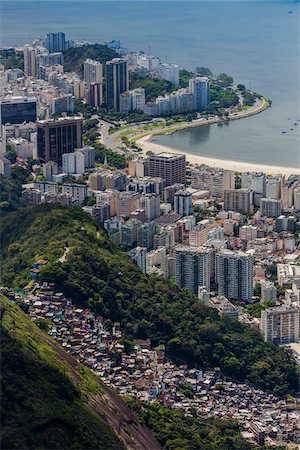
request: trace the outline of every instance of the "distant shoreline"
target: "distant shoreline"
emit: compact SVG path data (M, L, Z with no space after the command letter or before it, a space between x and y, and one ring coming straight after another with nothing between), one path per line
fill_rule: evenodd
M222 168L226 170L232 170L236 172L240 172L255 171L273 175L280 174L288 176L292 174L300 175L300 167L299 169L287 167L275 166L260 164L214 158L187 153L185 151L174 149L170 147L155 143L151 141L152 135L150 134L141 138L136 142L143 150L144 156L149 150L156 154L166 151L179 154L184 154L187 160L190 164L197 165L205 164L206 165L212 167Z

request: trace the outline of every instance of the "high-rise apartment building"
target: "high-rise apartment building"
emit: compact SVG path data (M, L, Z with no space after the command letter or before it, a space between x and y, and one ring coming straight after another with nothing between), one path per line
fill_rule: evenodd
M63 173L70 174L82 174L85 172L84 155L83 153L79 151L75 151L75 152L63 154L62 157L62 167Z
M283 210L287 210L291 209L294 205L294 191L298 188L300 187L300 176L298 175L291 175L285 183L283 184L281 193L282 205Z
M174 198L174 207L175 213L180 214L184 216L188 216L188 215L192 214L192 194L189 192L184 190L180 190L175 193Z
M59 33L49 33L45 36L44 41L44 46L48 49L49 53L58 52L60 52L66 49L66 45L65 34L61 32L57 32Z
M145 89L143 88L135 88L137 89L130 90L120 94L120 112L126 113L132 111L137 110L144 111L145 101Z
M164 63L160 65L161 78L171 82L176 85L180 84L179 83L179 66L175 64L168 63Z
M196 110L200 111L207 106L210 102L210 82L208 78L206 77L197 77L189 80L189 92L193 94L194 96L194 101L196 109Z
M266 180L266 193L265 197L267 198L280 199L281 197L282 176L268 176Z
M158 194L154 193L149 193L151 194L146 194L141 197L140 202L140 208L144 209L145 211L145 216L147 221L151 221L160 216L160 197Z
M24 71L27 76L37 77L36 76L37 73L36 68L36 49L33 47L29 45L25 45L24 48Z
M120 94L121 94L129 90L129 79L128 72L127 61L121 58L116 58L106 63L106 103L108 108L118 111L120 110Z
M94 82L88 85L87 94L87 99L88 103L97 108L101 107L103 102L103 87L102 83L94 83Z
M234 211L239 212L243 214L248 214L252 211L253 199L253 192L249 189L236 189L238 190L232 189L234 190L225 190L224 195L224 209L228 211Z
M252 255L244 252L234 252L225 250L219 252L216 256L216 279L218 286L219 295L223 295L230 299L248 301L253 296L253 271L254 259Z
M149 176L156 177L160 177L166 180L166 186L172 185L176 183L180 183L185 184L186 178L186 160L185 155L181 155L170 153L165 152L157 155L151 155L149 158Z
M56 52L52 53L45 53L37 55L36 60L36 69L37 77L43 79L47 79L47 72L45 69L46 67L55 66L62 66L64 61L63 54L62 52Z
M275 218L281 215L282 207L282 202L283 201L274 199L266 198L262 198L260 201L260 208L261 216L264 217L270 217Z
M65 153L72 153L77 148L82 148L82 119L77 117L68 118L62 118L55 120L51 119L49 120L37 121L37 156L42 162L55 161L60 167L62 164L62 155Z
M176 283L181 287L185 287L195 294L198 294L199 286L202 286L210 290L211 269L211 256L212 250L207 248L199 247L182 246L175 247L176 257Z
M234 190L235 186L235 175L234 171L226 170L215 168L203 166L204 167L197 167L192 169L191 174L191 186L196 189L203 190L208 190L211 196L223 199L225 190Z
M141 246L137 246L137 247L129 252L129 254L130 258L134 261L144 274L146 274L146 262L147 248Z
M86 59L84 62L84 80L87 84L94 83L98 83L103 84L103 68L102 64L98 61L90 59Z
M137 244L139 246L144 247L148 249L153 249L154 240L154 236L156 232L157 227L155 223L153 222L148 222L141 225L142 226L138 229Z
M261 313L261 330L263 337L266 342L272 342L279 345L298 342L299 338L299 309L295 307L290 307L283 306L279 307L274 307L265 309Z

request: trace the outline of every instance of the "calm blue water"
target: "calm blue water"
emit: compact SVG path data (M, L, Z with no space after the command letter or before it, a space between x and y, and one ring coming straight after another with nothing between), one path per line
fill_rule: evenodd
M0 41L2 45L22 44L51 31L64 31L69 39L84 39L100 43L110 39L121 39L123 46L131 50L149 51L165 60L178 63L183 67L191 68L198 65L209 67L215 73L225 72L233 76L235 80L272 99L272 108L257 116L234 122L222 127L215 125L188 130L168 136L156 138L160 143L189 152L208 156L275 165L300 167L300 125L293 125L300 116L300 83L299 76L300 55L299 46L300 2L262 1L156 1L110 1L19 1L0 1L1 19Z

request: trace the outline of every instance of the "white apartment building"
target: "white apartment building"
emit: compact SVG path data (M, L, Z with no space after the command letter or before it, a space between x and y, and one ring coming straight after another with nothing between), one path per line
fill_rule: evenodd
M103 84L103 68L102 64L98 61L90 59L88 59L84 61L84 81L88 84L94 83L98 83Z
M283 286L284 284L296 282L300 280L300 265L292 264L283 264L279 263L278 265L277 263L277 273L278 285Z
M239 236L241 240L243 240L247 241L256 239L257 237L258 228L254 226L249 225L245 225L241 227L239 231Z
M179 66L175 64L166 63L162 63L164 64L161 64L159 69L161 74L161 78L171 82L176 85L180 84L179 83Z
M235 175L234 171L225 170L221 169L206 167L198 167L191 170L191 186L196 189L203 190L208 190L211 196L223 199L225 190L233 190L235 187Z
M67 153L62 155L62 165L63 173L70 174L83 174L85 171L85 160L84 155L81 151L76 151L72 153Z
M137 110L142 111L144 111L145 101L145 89L141 87L142 88L138 88L131 90L125 92L120 94L120 112L126 113Z
M283 306L279 307L274 307L266 309L261 312L261 332L265 341L268 342L272 342L279 345L291 343L299 341L299 309L295 307L288 307Z
M231 299L248 301L253 296L253 273L254 259L251 254L243 252L235 252L227 250L219 252L216 256L216 279L218 286L219 295L223 295L228 298Z
M261 280L260 284L261 288L261 299L263 302L266 301L276 301L277 299L277 293L276 288L272 282L268 280Z

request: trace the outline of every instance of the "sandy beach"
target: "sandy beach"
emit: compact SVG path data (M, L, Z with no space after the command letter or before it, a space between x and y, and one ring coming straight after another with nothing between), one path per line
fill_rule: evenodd
M137 145L143 149L143 153L146 154L146 152L151 151L156 154L167 151L169 152L186 155L186 159L189 163L198 165L205 164L212 167L218 167L227 170L233 170L239 172L256 171L263 172L267 174L281 174L287 176L294 174L300 175L300 168L294 168L257 164L219 159L188 153L152 142L152 135L150 134L140 138L136 142Z

